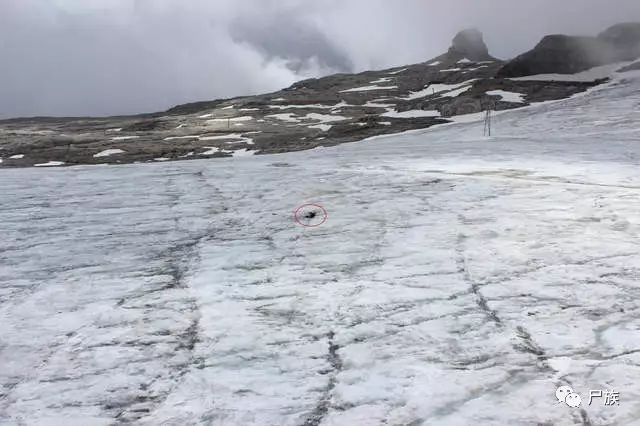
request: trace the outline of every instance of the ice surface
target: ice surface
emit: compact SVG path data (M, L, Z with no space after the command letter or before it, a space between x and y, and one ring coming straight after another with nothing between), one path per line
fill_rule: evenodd
M297 153L139 165L1 170L0 266L0 425L107 425L130 422L143 425L536 425L636 425L640 408L640 286L640 144L639 76L630 74L625 79L572 99L505 112L494 117L492 138L483 138L483 122L458 124ZM615 389L621 393L620 406L591 405L575 410L557 403L554 391L567 383L585 398L590 389ZM317 228L303 228L293 221L293 211L305 203L321 204L328 212L328 220Z

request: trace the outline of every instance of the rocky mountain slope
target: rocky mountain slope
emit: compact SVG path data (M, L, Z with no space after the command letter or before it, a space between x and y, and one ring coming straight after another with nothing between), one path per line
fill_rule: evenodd
M534 102L562 99L583 91L607 80L587 78L583 81L556 81L506 78L534 72L575 72L586 68L590 62L577 60L579 66L565 66L548 45L556 46L556 38L546 39L533 51L507 63L491 56L480 31L466 30L459 33L446 53L424 63L356 74L341 74L298 82L288 88L269 94L179 105L164 112L134 116L99 118L31 118L0 121L0 167L49 166L85 164L146 162L275 153L302 150L360 140L368 137L427 127L461 119L488 109L501 110L522 107ZM632 24L606 30L598 39L619 47L620 54L609 59L629 58L638 52L638 39ZM573 38L568 38L563 48L580 53Z
M612 26L595 37L556 35L545 36L534 49L519 56L504 66L498 73L497 77L519 77L528 75L548 73L559 73L568 74L580 72L590 68L622 61L630 61L640 56L640 23L623 23Z

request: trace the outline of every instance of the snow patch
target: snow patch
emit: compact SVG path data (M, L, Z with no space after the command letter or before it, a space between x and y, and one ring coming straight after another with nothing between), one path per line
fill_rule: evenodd
M455 90L453 90L442 95L442 96L447 97L456 97L465 92L469 90L473 86L469 85Z
M316 124L318 125L314 125L308 126L308 128L313 129L319 129L325 132L329 130L333 127L332 125L324 124Z
M287 109L332 109L339 108L345 106L350 106L344 101L334 105L310 104L296 105L270 105L267 107L274 109L278 109L282 110Z
M254 120L252 116L241 116L239 117L219 118L208 120L206 121L211 122L228 122L226 121L235 122L242 122Z
M207 146L203 147L208 149L208 150L199 154L200 155L212 155L220 151L221 150L217 147L212 147Z
M388 108L394 106L394 104L387 104L377 103L374 101L369 101L363 105L364 107L379 108Z
M397 86L377 86L373 85L375 86L367 86L352 88L353 89L342 90L341 93L350 92L370 91L377 90L388 90L397 89Z
M243 148L244 149L237 150L233 152L232 156L235 157L242 157L251 156L255 154L255 151L250 150Z
M186 135L184 136L173 136L164 138L163 140L167 141L171 140L180 139L190 139L199 138L199 136L197 135Z
M486 92L487 95L494 96L501 96L502 100L506 102L517 103L523 103L525 94L500 90L494 90Z
M220 140L230 139L232 140L226 143L232 144L245 143L251 145L255 144L254 143L252 138L245 137L238 133L233 133L231 134L199 137L199 140L203 141ZM259 133L261 132L256 132Z
M47 167L60 166L65 164L64 162L56 161L50 161L46 163L35 164L34 166L37 167Z
M409 100L417 99L431 95L443 92L449 92L463 87L469 85L477 79L471 79L461 83L451 84L440 84L442 83L431 84L427 86L423 89L417 92L411 92L409 96L400 99ZM465 91L469 89L471 87L467 87Z
M390 77L383 77L376 80L370 82L370 84L378 84L390 82L393 79Z
M294 113L279 113L281 114L276 114L266 115L265 117L287 122L296 123L298 123L300 120L296 117Z
M385 113L381 114L381 116L395 118L408 118L431 117L439 117L441 112L433 110L412 110L400 112L393 110L389 110Z
M395 75L403 72L407 70L409 68L402 68L402 69L386 73L389 75Z
M22 159L26 156L23 154L15 154L17 155L13 155L8 158L10 159Z
M125 153L125 151L120 149L107 149L93 155L94 158L105 157L111 156L112 155Z
M110 139L113 141L120 141L125 140L136 139L140 137L141 136L117 136L119 137L114 137Z
M326 123L331 122L342 121L347 119L347 117L336 115L332 115L313 113L309 113L303 118L310 120L314 120Z

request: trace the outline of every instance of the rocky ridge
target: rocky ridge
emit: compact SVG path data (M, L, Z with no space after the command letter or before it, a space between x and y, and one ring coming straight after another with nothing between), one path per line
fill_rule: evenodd
M640 23L623 23L612 26L595 37L582 36L552 35L544 37L535 48L517 57L508 63L498 72L497 77L518 77L530 75L551 73L568 74L577 73L598 66L624 61L630 61L640 57Z

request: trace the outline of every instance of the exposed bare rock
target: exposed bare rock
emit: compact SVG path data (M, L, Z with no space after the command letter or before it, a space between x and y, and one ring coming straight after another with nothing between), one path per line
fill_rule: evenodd
M489 51L483 39L483 35L478 29L473 28L461 31L454 37L452 45L449 50L449 54L459 55L473 61L478 61L493 60L494 58L489 55Z
M521 55L510 61L498 72L497 77L518 77L530 75L551 73L558 74L571 74L583 71L601 65L634 59L640 55L640 23L627 23L613 26L606 30L596 37L580 36L552 35L544 37L534 49Z

